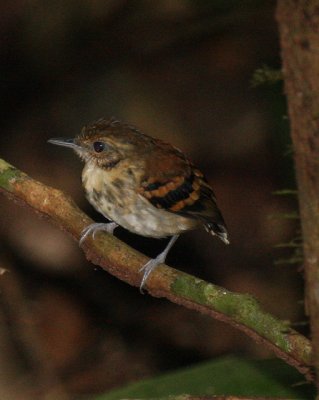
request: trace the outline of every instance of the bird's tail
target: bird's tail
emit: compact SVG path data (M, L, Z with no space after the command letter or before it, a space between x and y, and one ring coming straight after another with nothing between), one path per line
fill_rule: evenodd
M222 240L225 244L229 244L230 243L228 239L228 233L226 228L224 225L212 222L209 222L205 224L205 229L210 233L213 235L215 235Z

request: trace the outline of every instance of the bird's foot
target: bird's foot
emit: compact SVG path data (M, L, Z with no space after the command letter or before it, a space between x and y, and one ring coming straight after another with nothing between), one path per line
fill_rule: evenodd
M114 222L111 222L107 223L94 223L88 226L82 231L81 236L79 243L80 247L81 246L88 236L92 234L93 239L95 239L95 234L99 231L104 231L113 234L114 230L114 229L119 225Z
M144 273L142 279L140 286L140 291L143 295L143 288L149 276L155 268L159 265L164 263L165 262L166 254L165 252L161 252L156 258L152 259L149 260L139 271Z
M163 264L164 264L168 253L171 248L177 239L178 239L179 235L174 235L170 240L165 249L155 258L148 261L140 270L140 272L144 272L140 286L140 292L143 293L143 288L146 282L146 281L151 273L158 265Z

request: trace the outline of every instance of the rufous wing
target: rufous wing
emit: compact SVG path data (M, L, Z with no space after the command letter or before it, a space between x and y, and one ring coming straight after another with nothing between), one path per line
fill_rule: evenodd
M202 221L207 231L217 236L226 243L228 243L227 232L224 220L217 206L215 197L212 189L207 182L202 173L189 162L184 155L174 148L175 152L171 151L170 155L166 150L164 158L162 155L160 162L152 165L157 165L157 169L151 166L145 170L147 171L141 183L139 192L155 207L174 213Z

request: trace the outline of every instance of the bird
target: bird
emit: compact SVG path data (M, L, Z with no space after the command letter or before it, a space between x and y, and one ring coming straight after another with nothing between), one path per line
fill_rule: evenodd
M227 228L222 215L217 205L214 193L202 172L191 162L181 150L166 142L148 135L132 125L120 121L113 117L108 119L102 118L83 127L80 133L73 138L52 138L47 141L52 144L71 148L85 163L82 173L82 183L87 199L95 209L110 222L89 224L82 232L79 243L81 246L89 235L95 236L98 231L105 231L112 234L115 228L120 226L131 232L145 237L160 238L171 237L165 249L153 259L149 260L140 270L143 274L139 288L142 293L148 277L157 266L164 263L168 253L176 241L180 234L203 226L210 234L222 240L225 244L229 244Z

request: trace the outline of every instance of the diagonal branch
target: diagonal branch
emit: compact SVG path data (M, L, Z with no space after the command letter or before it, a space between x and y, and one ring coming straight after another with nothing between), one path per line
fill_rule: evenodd
M151 295L157 297L165 297L171 301L210 316L226 323L240 330L256 341L271 349L277 356L281 358L304 374L308 380L312 379L310 366L311 358L311 345L307 338L288 327L287 323L279 320L262 310L259 304L251 295L235 293L164 265L157 268L146 281L146 288ZM82 230L93 221L81 211L70 198L58 190L47 186L35 180L6 162L0 159L0 190L5 195L16 202L31 207L39 216L47 218L61 229L69 233L78 242ZM111 235L102 232L97 235L95 240L88 238L82 247L87 259L122 280L134 286L140 286L141 276L139 270L147 261L146 257Z

